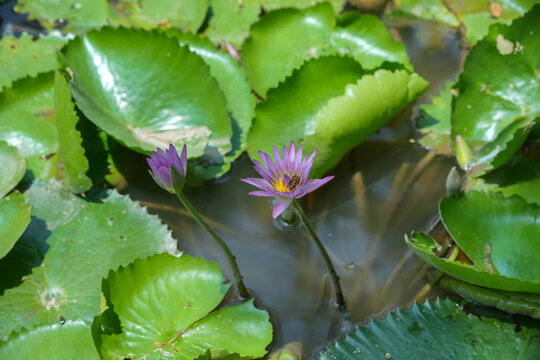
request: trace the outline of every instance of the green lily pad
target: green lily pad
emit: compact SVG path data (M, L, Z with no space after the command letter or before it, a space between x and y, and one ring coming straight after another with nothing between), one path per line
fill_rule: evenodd
M57 324L41 326L26 332L12 336L8 342L0 347L0 358L5 359L34 360L70 360L75 359L94 360L98 360L99 356L95 348L90 331L90 327L81 321L67 321L64 325Z
M307 8L314 5L318 3L326 2L330 3L335 13L339 13L343 9L345 2L344 0L259 0L263 7L268 11L276 10L283 8L291 8L302 9Z
M312 173L312 177L318 177L335 165L345 153L353 148L382 126L418 95L427 88L427 83L415 74L411 75L402 69L394 72L386 70L378 70L372 75L367 75L356 61L347 57L330 56L311 60L289 78L279 87L270 91L265 102L258 104L254 123L248 137L248 153L252 158L256 156L259 149L270 154L273 146L289 145L292 140L301 145L308 154L317 149L317 156Z
M250 26L257 21L261 12L261 4L257 1L244 1L240 3L238 0L211 0L210 5L212 10L212 14L206 34L213 42L223 45L228 43L235 47L240 47L244 41L249 35Z
M0 174L3 174L0 178L0 199L15 187L23 177L26 169L26 163L17 150L17 149L9 145L5 141L0 141Z
M177 41L157 32L107 28L97 32L91 32L70 42L64 49L65 63L75 76L70 86L77 105L91 121L130 148L147 154L158 147L165 148L172 142L179 149L186 143L189 149L188 158L200 157L208 145L224 156L231 148L232 127L227 112L226 100L209 68L200 57L185 47L179 47Z
M514 195L518 195L527 201L540 205L540 192L537 190L540 189L540 159L535 160L531 159L525 155L521 152L517 153L514 157L504 165L482 177L473 178L468 185L469 189L486 192L500 192L506 197L510 197Z
M209 0L162 0L158 1L150 0L122 0L118 1L106 1L109 10L113 15L110 24L147 29L151 29L160 26L181 28L191 32L196 33L205 20L209 4Z
M59 31L53 31L46 35L41 35L37 40L33 40L32 36L27 33L23 33L18 38L8 35L3 36L0 42L0 92L5 87L10 87L14 81L27 76L35 76L40 73L44 72L48 72L56 68L56 51L64 45L68 41L68 37L63 36Z
M458 245L467 255L479 270L527 281L539 282L540 266L537 257L540 251L540 209L537 205L529 204L520 197L505 198L500 194L488 194L472 191L465 196L450 196L442 199L439 206L441 217L448 231Z
M258 22L252 26L250 36L243 46L241 59L253 88L260 96L265 97L268 90L277 86L309 59L328 54L350 54L366 69L374 69L380 67L385 62L395 62L411 71L411 67L403 44L394 41L383 23L374 16L345 13L337 20L329 3L322 3L303 10L285 9L272 12L266 15Z
M421 116L417 119L417 124L418 129L423 136L419 141L420 144L443 155L453 155L451 133L452 96L451 89L454 83L448 80L437 96L432 97L432 102L429 104L420 105Z
M540 357L540 329L535 326L520 325L520 331L516 331L516 325L512 322L504 322L495 318L481 318L472 314L465 313L453 300L437 300L433 302L427 301L423 304L414 303L410 309L391 312L384 319L370 321L368 326L358 328L320 353L320 359L325 360L358 359L487 359L509 359L532 360Z
M50 154L58 151L58 141L53 123L54 111L54 72L40 74L34 78L25 78L14 83L12 87L0 93L0 139L15 147L23 157L27 158Z
M102 192L90 202L75 196L56 181L36 181L26 193L33 207L33 216L46 222L49 233L47 240L49 247L41 266L34 268L32 274L19 287L5 291L0 298L0 339L6 341L11 332L31 328L37 325L58 323L60 318L90 322L100 309L100 283L110 269L127 264L136 258L145 257L160 252L176 252L176 241L172 238L168 229L154 216L149 215L143 207L114 191Z
M160 1L144 0L135 1L131 0L108 1L104 0L67 0L60 2L53 0L19 0L14 9L20 13L28 13L29 19L37 19L47 29L52 29L56 27L62 27L64 31L79 33L109 25L118 25L151 28L158 26L171 26L180 27L193 32L197 31L205 19L208 7L208 0L164 0Z
M77 123L79 119L75 112L74 106L66 79L58 72L56 72L54 81L55 93L55 124L58 136L59 145L67 186L73 191L79 193L86 191L92 186L92 181L85 175L89 168L89 163L85 156L83 147L81 145L82 141L80 133L76 128Z
M0 199L0 258L2 258L8 253L24 231L30 222L30 217L32 208L27 198L21 193L14 192L4 198Z
M454 110L452 116L452 137L460 135L468 142L473 151L473 159L469 165L472 172L478 176L499 167L520 148L540 114L540 87L537 80L537 75L540 68L540 47L537 35L540 31L540 23L536 20L540 15L540 5L535 7L523 17L516 20L509 26L498 24L492 26L488 35L473 48L467 58L464 69L456 86L460 94L454 101Z
M104 359L114 359L126 357L158 358L162 356L168 356L175 359L194 359L210 350L215 351L223 350L250 358L264 356L267 345L272 341L272 329L267 312L255 308L252 300L241 304L227 306L210 313L223 299L230 285L223 283L225 279L216 263L185 255L177 258L163 253L143 260L137 260L128 266L110 274L104 282L104 293L110 310L114 311L121 326L121 333L106 333L104 329L113 329L117 327L113 316L103 314L100 319L102 328L101 338L98 342Z
M458 261L451 261L447 259L439 257L434 253L442 248L437 242L427 235L423 233L413 232L410 239L406 235L405 239L407 244L415 254L438 269L456 278L469 283L490 288L510 291L525 292L540 294L540 282L536 281L526 281L480 270L476 265L470 265L464 264Z
M393 19L405 18L426 20L429 21L436 21L453 27L457 27L461 24L456 16L445 5L442 0L400 0L394 2L390 12L387 14L388 18Z

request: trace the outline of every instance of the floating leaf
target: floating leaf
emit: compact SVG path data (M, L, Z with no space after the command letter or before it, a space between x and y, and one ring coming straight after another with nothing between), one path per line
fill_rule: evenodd
M521 153L518 153L509 161L504 165L489 173L481 177L474 178L470 180L469 188L475 190L487 192L500 192L506 197L510 197L514 195L518 195L527 201L540 205L540 192L537 190L540 189L540 161L532 159ZM532 147L532 152L536 151L534 143L527 145ZM522 150L523 153L529 150Z
M130 148L147 154L158 147L165 148L172 142L179 149L186 143L189 149L188 157L192 158L202 156L207 144L223 155L231 149L231 123L227 113L226 100L203 60L186 47L179 47L175 40L156 32L106 28L98 32L91 32L70 42L64 50L65 60L75 77L70 85L77 105L90 120Z
M25 328L29 329L36 325L58 323L61 316L67 320L83 320L89 322L99 312L101 280L110 269L127 264L136 258L145 257L163 251L176 252L176 243L165 226L161 224L157 217L148 215L145 209L114 191L104 192L91 203L73 195L59 183L52 181L48 182L36 181L26 193L34 207L33 216L45 221L50 232L47 242L50 247L41 266L34 268L32 273L22 285L6 291L0 299L0 339L5 341L11 332Z
M84 154L84 150L81 145L82 141L79 131L75 128L79 119L75 113L74 105L71 99L71 94L65 78L58 72L56 72L54 81L55 95L55 124L57 132L62 162L68 187L73 191L79 193L86 191L92 186L92 181L85 175L89 168L88 161Z
M1 199L0 200L0 260L8 253L24 231L30 222L30 217L32 208L27 198L22 194L15 192Z
M400 0L394 1L390 13L386 15L391 19L400 18L420 19L430 21L436 21L454 27L458 27L460 23L456 17L445 5L442 0Z
M472 49L467 58L464 69L456 86L459 96L455 99L452 120L452 136L461 135L473 147L474 159L470 165L474 174L479 175L492 170L501 165L507 160L521 147L534 123L540 114L540 87L537 80L537 75L540 68L540 47L537 34L540 33L540 23L534 20L540 16L540 6L536 6L523 17L514 21L511 26L496 24L491 27L489 34Z
M540 266L537 257L540 251L540 209L537 205L529 204L519 197L504 198L501 194L486 194L479 192L472 191L463 196L449 196L441 200L439 207L442 220L453 239L472 261L477 269L491 273L526 281L539 282Z
M211 0L212 15L206 33L213 42L223 45L228 43L236 47L240 47L244 41L249 35L249 31L252 24L258 20L261 9L261 4L257 1L245 1L241 3L237 0Z
M35 78L26 78L18 81L10 88L0 94L0 139L17 148L20 154L25 158L51 154L58 150L58 141L53 123L54 109L54 72L41 74Z
M149 29L159 26L180 28L191 32L196 33L204 21L208 10L209 0L139 0L135 1L129 0L122 0L118 1L107 1L107 3L112 9L113 16L111 19L111 24L119 24L125 26Z
M266 101L256 107L256 117L248 138L248 151L251 157L257 156L258 149L271 154L272 145L280 146L289 144L291 140L301 143L307 153L317 150L317 160L313 167L312 176L317 177L337 164L341 157L382 126L418 95L427 88L427 83L415 74L411 75L403 70L393 72L386 70L378 70L372 75L366 75L358 63L351 58L331 56L315 59L308 62L279 87L270 91Z
M336 14L340 12L343 9L345 2L344 0L259 0L263 7L268 11L284 8L293 8L302 9L307 8L314 5L318 3L327 2L331 4L333 9Z
M420 144L429 148L440 154L447 155L453 155L451 136L451 122L452 98L451 89L454 83L448 80L437 96L432 97L432 102L429 104L420 105L421 115L417 121L418 130L422 133L423 137L419 141Z
M136 1L128 0L111 1L105 0L65 0L61 2L54 0L22 0L17 3L15 10L20 13L28 13L29 19L37 19L47 29L62 27L64 31L80 33L108 25L120 25L147 28L153 28L157 26L171 26L180 27L193 32L197 31L205 19L208 7L208 0L163 0L159 1L147 0L140 0Z
M540 357L540 328L520 325L520 331L516 330L516 325L512 322L506 322L493 318L482 318L463 312L453 300L438 300L421 304L414 303L410 309L390 312L385 319L371 321L367 327L359 327L344 338L320 353L320 359L325 360L360 359L468 359L509 359L532 360Z
M225 307L209 314L223 299L229 287L217 264L186 255L177 258L163 254L142 260L137 260L127 267L110 273L104 283L104 293L110 310L114 311L121 325L122 333L102 334L101 353L104 359L114 359L133 356L144 358L153 354L168 354L176 359L194 359L210 350L215 351L222 350L248 357L262 357L266 352L265 348L272 340L272 327L267 313L254 307L252 301ZM108 324L106 320L115 318L102 316L100 320L106 328L114 328L115 324Z
M5 141L0 141L0 200L6 194L10 192L19 182L23 178L26 168L26 163L17 150L17 149L9 145Z
M523 281L501 275L480 270L476 266L464 264L458 261L451 261L445 258L441 258L436 255L436 252L441 250L441 246L437 242L424 233L412 232L410 240L406 235L405 239L407 244L413 251L417 255L440 270L460 280L485 287L510 291L527 292L540 294L540 282L536 281Z
M40 73L44 72L48 72L56 68L56 51L68 41L68 37L64 37L59 31L53 31L46 35L41 35L35 41L29 33L23 33L18 38L8 35L3 36L0 42L0 92L5 87L10 87L13 81L28 76L35 76Z
M90 327L81 321L68 321L62 325L60 323L38 327L26 332L12 336L9 342L0 347L0 358L4 359L37 360L70 360L74 359L95 360L99 360L99 356L95 348L90 331Z
M379 67L385 62L395 62L411 70L404 45L394 41L383 23L374 16L345 13L337 21L328 2L304 10L288 9L275 11L266 15L257 23L252 26L250 37L244 44L242 50L242 61L249 79L254 89L260 96L265 97L268 90L275 87L306 61L324 54L350 54L366 69L374 69Z

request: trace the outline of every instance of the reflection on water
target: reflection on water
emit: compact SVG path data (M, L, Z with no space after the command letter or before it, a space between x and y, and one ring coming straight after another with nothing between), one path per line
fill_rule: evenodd
M425 274L427 266L408 252L402 234L425 227L437 211L438 199L443 196L445 179L452 164L450 159L430 156L410 140L415 134L410 121L411 109L407 109L377 134L348 154L332 172L337 177L327 185L303 199L303 205L321 239L326 245L340 275L353 321L360 322L388 308L407 304L426 283ZM271 217L271 203L268 199L248 196L251 186L241 182L238 178L257 176L245 155L237 164L228 181L208 184L199 188L185 188L185 193L202 214L209 218L213 227L222 235L236 255L247 286L252 289L265 304L275 310L281 325L281 333L277 346L293 341L301 341L304 345L304 354L310 356L315 348L326 341L334 318L328 300L333 292L325 275L326 269L321 257L303 229L283 232L276 227ZM191 254L218 261L227 277L232 278L226 260L216 245L181 208L178 200L158 187L146 172L146 166L142 157L136 165L140 172L124 191L147 206L172 228L182 249ZM442 81L456 75L460 55L454 42L432 52L419 42L414 30L405 29L400 32L410 51L411 60L420 73L435 82L429 91L435 94ZM426 53L431 61L425 61Z

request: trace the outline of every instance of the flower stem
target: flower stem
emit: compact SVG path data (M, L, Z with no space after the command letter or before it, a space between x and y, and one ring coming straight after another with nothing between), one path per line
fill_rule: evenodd
M187 199L182 193L177 193L178 198L196 221L215 241L221 248L226 256L232 270L235 280L236 284L239 294L242 298L247 299L251 297L244 284L242 278L236 259L227 245L221 237L208 225L195 208Z
M324 246L314 230L306 216L301 207L296 200L293 200L291 204L292 207L297 216L299 217L306 230L316 245L322 256L330 273L331 278L334 286L336 301L340 310L346 310L346 305L340 283L339 278L328 254Z

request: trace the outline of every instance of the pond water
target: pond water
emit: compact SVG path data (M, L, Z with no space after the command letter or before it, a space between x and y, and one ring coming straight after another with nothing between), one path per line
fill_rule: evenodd
M330 183L304 199L303 205L321 239L327 247L340 276L353 322L363 322L390 308L408 304L425 285L427 265L408 251L402 236L412 230L425 228L437 213L438 200L445 192L445 178L453 163L453 159L425 157L428 153L414 142L416 134L411 121L415 106L428 100L446 80L453 79L458 72L462 55L456 34L450 29L426 22L411 22L392 29L395 35L404 42L416 71L430 82L430 89L415 105L404 110L383 129L348 154L332 172L336 177ZM294 341L303 343L303 354L308 357L321 345L334 336L331 330L336 317L329 300L334 293L325 275L326 268L319 253L302 228L282 232L271 219L271 203L265 198L247 196L252 187L238 180L244 177L257 176L247 156L243 156L234 166L227 178L198 187L184 189L186 195L230 246L236 256L246 284L273 313L280 325L275 347ZM147 165L143 156L133 155L121 166L129 169L128 184L120 189L149 208L149 212L156 214L170 227L185 252L219 262L227 278L232 278L225 257L214 243L181 207L178 200L158 187L147 173ZM2 29L6 31L6 24L15 21L18 26L34 26L22 18L5 15L10 1L2 6Z

